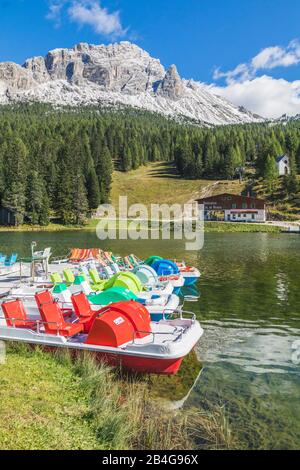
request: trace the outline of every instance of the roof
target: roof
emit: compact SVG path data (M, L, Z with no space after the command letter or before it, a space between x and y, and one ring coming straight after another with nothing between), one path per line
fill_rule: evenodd
M203 198L197 200L198 204L203 204L206 206L210 206L216 209L226 210L237 209L265 209L266 203L264 200L248 196L230 194L228 193L222 193L224 194L215 195Z
M289 159L290 158L286 155L280 155L282 156L278 156L276 159L277 163L278 163L284 159L285 158Z
M217 199L218 200L224 198L231 198L231 200L235 200L236 199L240 200L241 199L245 200L245 202L250 201L248 202L253 202L257 201L259 202L266 203L266 201L262 199L257 198L250 196L237 195L228 193L221 193L223 194L214 195L203 198L197 200L197 202L201 202L206 201L204 202L212 201Z

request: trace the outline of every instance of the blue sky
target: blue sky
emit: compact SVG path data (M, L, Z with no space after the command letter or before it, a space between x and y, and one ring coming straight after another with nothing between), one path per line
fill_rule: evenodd
M300 4L298 0L126 0L0 0L0 61L12 60L21 63L28 57L46 54L48 50L58 47L70 47L79 42L108 43L120 40L131 40L145 49L152 55L159 58L164 65L176 64L181 75L186 78L193 78L213 85L214 90L238 104L242 104L257 112L276 114L300 112ZM282 104L271 103L282 95ZM264 97L269 100L267 106L262 102Z

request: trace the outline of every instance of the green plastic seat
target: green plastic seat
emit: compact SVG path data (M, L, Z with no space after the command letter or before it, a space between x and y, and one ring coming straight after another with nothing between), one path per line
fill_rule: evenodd
M57 273L54 273L50 274L50 278L52 283L56 285L57 284L63 284L64 282L60 274L56 272Z
M119 287L127 289L134 293L136 295L138 295L143 289L142 283L136 275L130 272L122 272L117 274L107 281L105 285L105 289L109 289L115 287Z
M61 293L66 291L68 289L66 284L62 283L63 284L56 284L52 291L54 295L55 294L61 294Z
M95 305L100 305L104 306L108 305L112 303L123 302L133 300L137 301L137 296L129 290L121 287L114 287L101 292L101 293L89 296L88 297L91 303Z
M98 271L94 268L89 271L92 282L91 285L92 289L96 291L101 290L101 291L105 288L106 284L106 280L102 280L99 275Z
M82 274L80 275L75 276L74 283L72 283L76 286L80 285L81 284L86 281L85 275L84 277Z
M133 266L136 267L140 265L140 263L134 255L129 255L128 257Z
M160 261L164 260L163 259L162 257L156 256L152 256L146 260L144 264L146 264L150 266L152 266L155 262Z
M75 281L75 276L71 269L69 268L68 268L63 271L64 277L68 285L69 284L73 284Z

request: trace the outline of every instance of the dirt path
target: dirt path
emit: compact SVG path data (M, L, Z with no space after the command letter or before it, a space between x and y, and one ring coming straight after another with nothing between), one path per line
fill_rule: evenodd
M200 191L196 193L194 193L193 198L188 201L187 204L191 204L195 202L195 200L204 198L209 197L212 195L214 189L220 184L221 184L221 181L217 181L215 182L210 184L206 186Z

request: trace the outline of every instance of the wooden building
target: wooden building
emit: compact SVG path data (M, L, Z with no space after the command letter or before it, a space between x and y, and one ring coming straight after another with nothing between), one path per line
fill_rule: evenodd
M204 206L204 220L209 221L220 220L218 221L239 222L259 222L263 223L267 221L266 201L252 197L247 196L228 194L226 193L212 196L197 200L197 201L200 206Z

